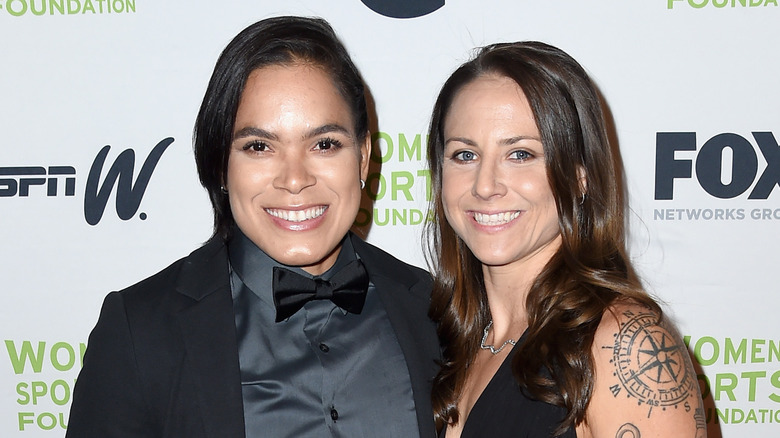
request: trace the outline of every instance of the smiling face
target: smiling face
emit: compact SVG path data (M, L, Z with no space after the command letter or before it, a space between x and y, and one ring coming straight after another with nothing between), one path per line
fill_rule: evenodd
M448 223L479 260L486 266L506 266L530 261L539 265L545 264L560 245L560 237L556 205L547 177L543 145L530 106L521 89L514 81L504 76L486 75L478 78L464 86L455 96L444 122L444 150L442 166L442 202Z
M239 229L261 249L280 263L300 267L314 275L324 272L333 265L338 255L341 242L356 218L361 197L360 180L367 177L370 139L355 132L352 114L330 78L321 68L308 64L266 66L255 71L248 77L238 108L228 162L226 187L233 216Z

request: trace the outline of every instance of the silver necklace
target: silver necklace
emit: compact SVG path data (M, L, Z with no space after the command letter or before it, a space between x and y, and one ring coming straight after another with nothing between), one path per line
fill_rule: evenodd
M514 347L518 341L511 339L507 339L500 347L496 348L492 345L486 345L485 343L487 339L490 328L492 327L493 321L491 320L485 328L483 332L483 336L481 342L480 348L484 350L488 350L494 355L498 354L503 350L506 345L510 344Z

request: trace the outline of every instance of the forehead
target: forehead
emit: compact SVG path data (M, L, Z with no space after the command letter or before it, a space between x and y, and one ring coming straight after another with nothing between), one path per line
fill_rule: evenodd
M336 122L348 124L352 128L353 115L350 107L339 90L334 84L332 77L322 66L311 63L294 63L292 64L278 64L261 67L252 71L248 77L238 105L235 129L242 129L241 125L253 120L266 120L271 121L279 118L281 114L294 115L312 124L324 122Z
M274 95L284 92L288 94L303 93L318 93L344 101L331 76L324 67L314 63L304 62L292 62L294 63L274 64L260 67L252 71L247 77L241 97L242 100L252 97L257 94L262 95Z
M488 74L480 76L464 85L455 93L444 120L444 131L449 132L476 127L488 130L501 127L509 129L529 130L537 132L535 120L529 103L521 87L511 78L496 74Z

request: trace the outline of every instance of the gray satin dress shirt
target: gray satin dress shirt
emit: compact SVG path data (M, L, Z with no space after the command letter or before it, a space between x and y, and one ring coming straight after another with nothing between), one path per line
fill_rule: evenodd
M273 266L282 266L307 277L313 277L301 269L280 264L268 256L237 229L229 245L232 293L237 333L246 433L246 437L345 437L413 437L419 434L408 368L387 314L372 283L369 286L364 307L360 314L348 313L328 300L311 301L287 320L276 323L272 290ZM327 280L341 268L357 257L348 236L334 266L320 277Z

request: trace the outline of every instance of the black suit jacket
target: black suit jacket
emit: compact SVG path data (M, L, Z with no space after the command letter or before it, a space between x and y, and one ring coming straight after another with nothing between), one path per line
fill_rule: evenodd
M91 334L83 365L75 387L66 437L77 438L139 437L214 438L245 437L235 321L229 280L227 248L221 238L213 238L202 247L155 275L120 292L113 292L106 297L98 322ZM427 316L431 288L430 277L422 270L404 263L353 235L354 248L363 261L385 307L408 365L421 437L435 437L430 398L431 381L437 370L435 360L439 358L439 348L434 325Z

